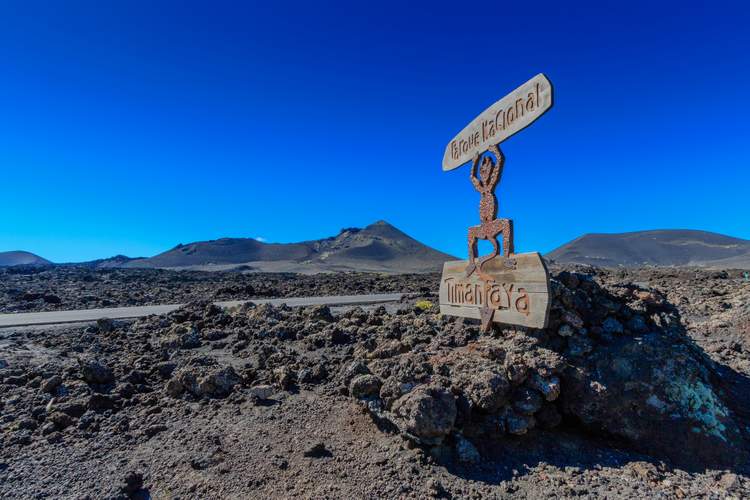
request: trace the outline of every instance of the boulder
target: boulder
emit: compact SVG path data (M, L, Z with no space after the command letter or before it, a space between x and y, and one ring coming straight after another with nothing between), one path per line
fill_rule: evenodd
M442 387L436 386L420 386L396 401L393 405L393 412L400 429L420 442L434 445L440 443L453 429L457 413L455 398L449 391Z
M367 374L369 375L360 375L351 380L349 391L352 396L359 399L378 395L382 384L381 380L376 376Z
M94 384L106 384L114 382L115 378L113 371L105 364L97 360L88 360L81 362L80 368L81 376L87 383Z
M473 374L471 369L470 375L457 384L472 403L478 408L485 412L493 412L499 410L507 403L508 393L510 388L510 384L504 373L499 373L489 370L483 370L478 373Z
M198 387L201 394L210 397L225 397L229 395L234 387L241 382L241 379L232 367L226 367L211 372L199 380Z
M459 434L456 437L456 443L455 448L457 457L460 462L467 463L471 463L471 464L480 462L481 456L475 446L468 440Z
M58 375L54 375L44 381L43 381L40 387L41 390L46 393L54 393L57 389L63 382L62 378Z
M201 338L198 329L189 322L174 324L166 333L165 337L160 342L161 348L169 351L173 351L179 349L193 349L201 346Z
M249 391L250 396L256 398L260 400L266 400L270 398L275 392L273 386L269 385L257 385L250 388Z
M748 458L740 421L733 412L714 363L688 337L677 310L658 294L627 285L603 286L587 276L579 276L580 283L587 283L588 307L553 303L552 321L566 322L574 314L584 323L580 326L591 333L587 336L575 335L567 339L568 346L560 346L568 367L560 375L560 411L591 431L621 438L634 449L688 467L731 467L747 462ZM564 294L573 292L563 286L558 289Z
M233 388L241 382L241 378L231 366L223 367L214 363L210 366L186 366L176 371L165 387L165 391L172 397L180 397L183 393L187 392L199 398L225 398L232 392Z
M74 419L68 415L64 413L60 412L55 412L48 416L48 421L54 424L55 428L61 430L66 428L74 423Z
M87 408L92 411L97 412L101 412L116 409L119 405L118 401L114 397L104 394L93 393L89 398L87 404Z
M370 370L364 362L360 361L354 361L347 365L344 369L341 376L343 383L348 386L351 380L358 375L369 374Z
M743 441L740 428L733 414L725 403L720 389L712 382L708 363L687 344L673 341L659 331L643 336L637 343L630 338L619 340L607 346L600 346L585 359L566 370L563 377L562 409L564 413L574 416L585 426L624 438L639 451L664 455L674 462L730 466L747 457L741 447Z
M304 308L304 313L305 317L311 320L316 321L320 321L328 323L333 322L335 319L332 314L329 307L324 305L318 305Z
M102 318L97 320L96 325L99 333L111 333L115 328L115 324L113 320L108 318Z

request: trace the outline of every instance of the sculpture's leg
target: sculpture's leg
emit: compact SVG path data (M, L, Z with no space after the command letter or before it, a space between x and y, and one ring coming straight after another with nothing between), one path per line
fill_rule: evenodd
M500 219L502 228L501 230L503 237L503 256L508 257L514 253L514 242L513 225L513 221L509 219Z
M466 276L469 277L475 271L476 267L475 260L477 256L477 237L480 227L481 226L474 226L469 228L468 235L468 263L466 269Z
M493 251L489 254L479 259L479 268L485 262L494 258L499 255L500 251L499 244L497 236L491 236L486 239L493 245Z
M501 230L501 225L499 220L494 220L482 225L482 229L480 237L489 241L493 247L493 251L489 254L479 259L478 272L481 279L485 281L494 281L493 277L481 271L484 263L498 256L500 252L498 239L496 238Z

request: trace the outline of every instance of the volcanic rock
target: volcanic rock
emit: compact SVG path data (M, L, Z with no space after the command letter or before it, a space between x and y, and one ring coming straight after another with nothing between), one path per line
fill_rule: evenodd
M115 381L115 377L113 372L109 367L97 360L88 360L81 363L80 368L82 378L87 382L93 384L107 384Z
M120 487L120 491L129 497L133 497L137 492L143 488L143 474L133 471L128 471L125 475L123 479L122 484Z
M178 323L171 328L166 334L165 338L161 342L162 349L170 350L181 349L187 349L196 348L201 346L201 339L198 329L189 323Z
M373 375L359 375L352 380L350 384L349 391L352 396L356 398L363 398L375 395L378 395L382 384L381 380L377 377Z
M229 395L234 387L241 382L241 378L231 366L220 367L214 360L203 358L198 358L191 363L175 372L172 378L165 387L166 392L173 397L178 397L187 392L199 398L223 398Z
M43 392L49 393L53 393L63 382L62 378L58 375L54 375L43 382L40 388Z
M261 400L266 400L270 398L274 394L274 390L273 386L269 385L257 385L249 388L249 394L254 397Z
M56 412L49 415L48 420L54 424L55 428L61 430L73 424L74 420L68 415L64 413L60 412Z
M454 396L448 391L438 386L421 386L396 401L393 405L393 412L401 429L406 433L414 437L420 442L428 444L439 444L452 430L456 419L457 411Z
M459 461L466 463L477 463L481 460L481 456L475 446L468 440L459 434L456 434L456 453Z

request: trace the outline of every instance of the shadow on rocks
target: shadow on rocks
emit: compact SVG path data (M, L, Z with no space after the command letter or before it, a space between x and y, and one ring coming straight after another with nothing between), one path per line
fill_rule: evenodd
M661 460L667 460L686 470L698 471L716 467L746 469L748 464L747 403L739 394L749 394L750 378L713 361L687 334L677 309L658 293L630 284L603 287L589 276L563 272L558 275L551 329L557 328L557 342L567 364L562 374L563 391L559 402L561 411L571 426L625 443L629 448ZM568 325L574 333L563 338L558 333Z

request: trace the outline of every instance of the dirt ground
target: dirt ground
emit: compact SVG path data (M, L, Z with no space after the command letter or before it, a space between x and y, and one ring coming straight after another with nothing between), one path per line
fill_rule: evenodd
M285 294L294 295L408 291L421 293L404 302L397 313L361 307L332 316L322 307L293 312L264 307L220 313L201 303L169 315L132 321L0 330L0 496L6 498L538 498L602 497L611 498L749 498L750 476L745 468L680 468L658 454L640 454L620 439L587 430L566 418L556 427L474 443L481 453L481 461L460 461L443 447L426 447L406 438L389 423L373 417L366 402L353 397L341 383L353 360L382 350L393 331L418 354L425 342L453 342L452 337L475 335L476 327L438 318L433 310L414 306L417 298L436 301L437 276L374 276L356 275L283 276ZM644 269L611 271L588 268L575 269L603 283L635 283L662 293L677 308L689 337L722 368L740 377L750 377L750 285L739 272ZM66 269L62 276L31 274L24 278L0 276L3 289L53 293L61 299L57 305L80 304L81 293L68 289L81 283L99 283L85 292L99 297L86 303L102 306L101 296L117 305L124 290L151 290L155 282L174 275L157 271L122 271L93 282ZM228 299L217 290L230 287L233 279L247 280L258 291L264 277L229 274L214 277L193 273L181 277L172 291L152 293L147 300ZM20 303L6 298L5 312Z

